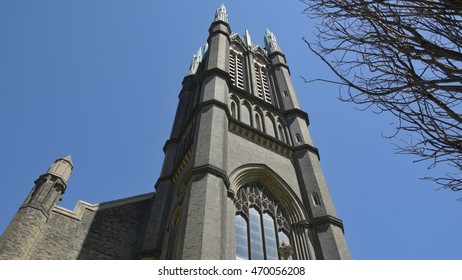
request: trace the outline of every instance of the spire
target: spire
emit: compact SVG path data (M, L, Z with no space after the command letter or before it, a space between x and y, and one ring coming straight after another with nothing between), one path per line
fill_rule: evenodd
M249 48L252 46L251 38L249 33L247 29L245 29L244 38L246 43Z
M194 53L192 60L189 70L188 75L192 75L195 74L201 61L202 61L202 49L201 46L195 55Z
M222 21L228 23L228 17L226 9L224 5L225 4L221 4L221 5L216 11L215 17L214 21Z
M268 30L270 29L266 29L266 32L264 38L265 43L265 47L269 54L275 51L279 51L280 52L281 50L277 43L276 38L273 33Z

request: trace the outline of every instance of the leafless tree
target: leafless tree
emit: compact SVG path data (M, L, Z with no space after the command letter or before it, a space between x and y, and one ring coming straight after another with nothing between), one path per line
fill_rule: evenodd
M342 85L340 100L354 103L365 109L369 108L379 113L388 112L397 117L396 136L404 140L404 144L398 145L398 152L417 156L416 161L429 161L429 169L439 165L448 165L450 171L439 177L426 177L443 187L457 191L462 190L462 47L462 0L381 1L377 0L300 0L308 6L303 12L310 17L319 20L314 43L304 38L311 51L321 58L339 79L333 82Z

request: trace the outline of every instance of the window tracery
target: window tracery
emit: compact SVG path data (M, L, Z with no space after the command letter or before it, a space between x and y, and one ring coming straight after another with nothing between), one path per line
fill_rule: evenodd
M288 236L290 229L289 223L285 216L284 211L281 206L273 196L262 185L257 182L253 182L242 187L238 191L235 199L236 213L236 259L280 259L278 248L283 242L290 243Z

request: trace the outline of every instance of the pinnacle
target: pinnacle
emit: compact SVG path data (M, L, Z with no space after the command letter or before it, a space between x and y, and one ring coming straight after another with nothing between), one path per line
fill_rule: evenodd
M197 57L202 56L202 47L199 47L198 52L197 50L196 56L199 56Z
M70 163L71 166L73 166L73 164L72 159L70 155L68 155L66 156L58 159L54 162L61 160L66 161L69 163Z
M248 30L249 29L245 29L244 37L247 45L249 46L247 47L251 47L252 45L250 34Z
M215 21L222 21L227 23L228 21L228 17L226 9L224 5L225 4L221 4L221 5L216 11L215 17Z

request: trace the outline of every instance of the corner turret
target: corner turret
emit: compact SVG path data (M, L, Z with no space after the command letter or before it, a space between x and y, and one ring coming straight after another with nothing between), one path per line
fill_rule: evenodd
M62 158L57 159L54 163L53 163L45 174L45 175L48 174L53 175L59 178L63 181L64 185L66 185L69 178L72 172L73 166L72 160L70 155L67 156Z
M207 41L208 45L208 51L206 59L205 71L211 70L215 70L222 71L224 76L227 76L228 68L227 56L223 56L222 54L228 51L229 47L231 30L228 21L228 14L226 13L226 9L223 4L216 10L215 19L212 23L209 29L209 36Z
M55 161L46 172L37 179L34 187L20 208L0 239L0 259L27 259L30 251L35 241L41 233L43 228L51 214L52 209L54 208L66 189L68 180L72 172L73 164L70 156L66 156Z

